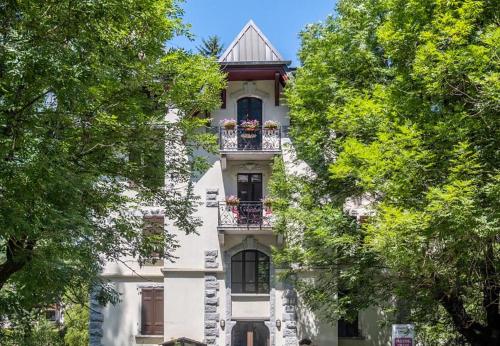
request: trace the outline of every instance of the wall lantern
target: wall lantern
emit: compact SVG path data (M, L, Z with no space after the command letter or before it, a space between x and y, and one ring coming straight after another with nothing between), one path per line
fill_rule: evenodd
M220 323L220 326L223 330L225 327L225 320L223 319L221 319L219 323Z
M279 331L281 328L281 321L282 320L278 319L276 321L276 326Z

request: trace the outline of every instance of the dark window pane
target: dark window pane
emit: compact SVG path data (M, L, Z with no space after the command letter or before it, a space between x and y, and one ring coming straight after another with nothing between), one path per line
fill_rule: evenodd
M338 336L341 337L359 337L358 320L357 318L353 321L349 321L344 319L340 319L338 322Z
M232 283L232 293L243 293L242 286L242 284L240 283Z
M243 252L240 252L238 253L232 257L232 260L235 261L241 261L243 257Z
M258 285L258 293L269 293L269 283L267 282L259 282Z
M269 260L268 256L263 253L259 251L257 252L259 261L267 261Z
M237 181L240 182L248 182L248 175L246 174L238 174Z
M255 174L251 175L251 181L254 182L261 182L262 180L262 178L261 174Z
M245 286L245 292L243 293L257 293L256 290L256 285L252 283L246 283Z
M242 270L243 266L242 262L233 262L232 266L231 277L233 282L243 282L243 275Z
M255 261L255 252L253 251L246 251L245 254L245 260L248 261Z
M249 283L253 283L256 281L255 272L255 262L245 262L245 282Z

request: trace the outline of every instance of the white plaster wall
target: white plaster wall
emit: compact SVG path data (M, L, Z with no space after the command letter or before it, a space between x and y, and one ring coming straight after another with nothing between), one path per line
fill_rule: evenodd
M119 292L121 301L115 305L109 304L103 309L104 321L102 326L103 330L102 346L127 346L136 345L136 338L139 334L140 330L141 302L140 287L149 286L162 286L162 280L156 282L152 281L118 281L114 282L115 289Z
M270 315L270 302L269 295L236 295L232 294L232 314L233 318L242 319L256 319L254 320L268 319Z
M167 272L164 283L165 297L164 301L165 335L165 340L169 340L181 337L187 337L199 341L203 341L204 337L204 273L200 272Z

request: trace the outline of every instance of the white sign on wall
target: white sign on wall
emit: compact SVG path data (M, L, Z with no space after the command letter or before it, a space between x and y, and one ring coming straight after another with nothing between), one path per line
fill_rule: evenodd
M392 327L392 346L415 346L414 335L414 324L393 324Z

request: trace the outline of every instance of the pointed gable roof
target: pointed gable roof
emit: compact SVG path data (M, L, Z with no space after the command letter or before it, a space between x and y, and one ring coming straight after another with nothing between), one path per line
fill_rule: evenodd
M218 61L222 63L227 62L229 63L234 62L283 62L283 59L281 55L252 20L250 20L222 55Z

